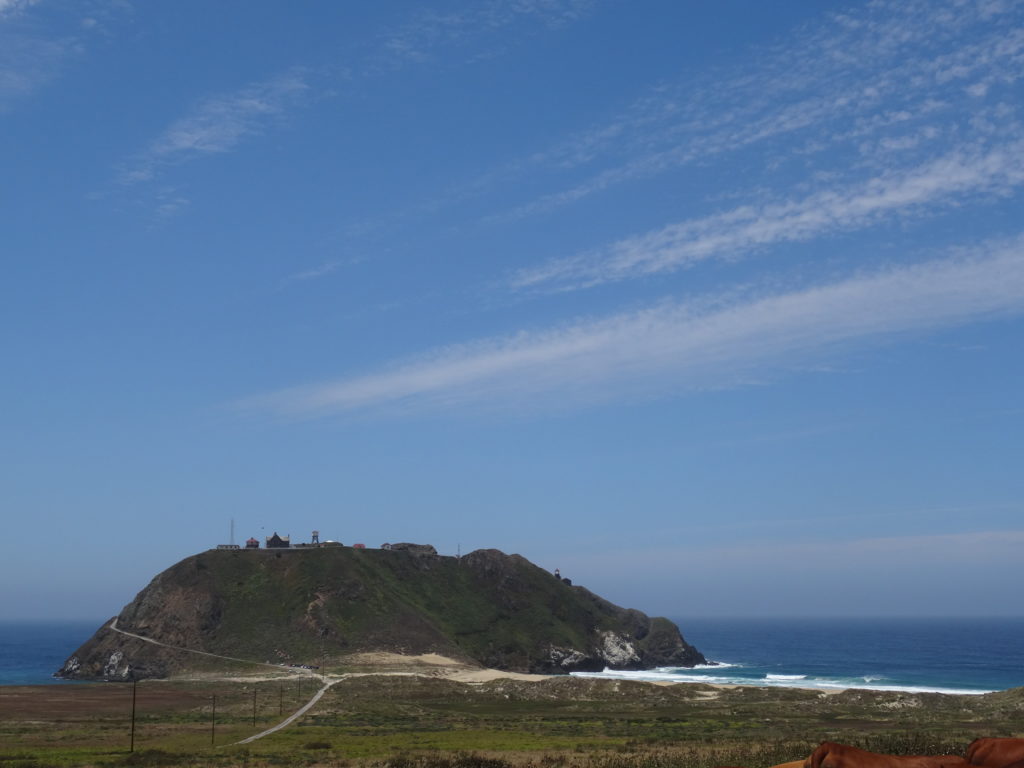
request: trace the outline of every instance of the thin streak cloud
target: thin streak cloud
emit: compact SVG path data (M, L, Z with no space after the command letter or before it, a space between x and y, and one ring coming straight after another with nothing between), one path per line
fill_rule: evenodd
M241 405L290 417L311 417L378 409L416 410L476 406L499 408L573 407L579 404L736 385L756 375L762 376L844 344L882 340L895 334L926 331L1024 311L1024 238L976 250L973 256L948 258L849 278L842 281L784 293L709 304L668 303L639 311L580 321L570 325L450 347L383 372L249 398Z
M429 59L437 50L467 39L474 39L503 30L521 20L534 20L552 28L578 20L587 14L596 0L488 0L469 5L459 10L443 12L427 8L418 12L404 25L385 34L382 39L382 57L395 65L404 61L423 61Z
M279 288L283 289L294 283L309 281L325 277L337 271L344 263L340 260L333 260L324 262L317 266L290 274L284 277L279 284Z
M799 136L810 154L832 149L859 149L858 139L881 133L879 141L904 142L907 131L965 129L958 118L970 99L992 98L989 89L1019 80L1024 62L1024 33L1018 8L992 4L875 2L855 12L829 15L820 25L802 31L757 58L756 71L724 71L695 84L690 78L662 83L613 118L536 153L514 167L521 173L545 168L553 174L580 173L583 177L487 219L499 221L546 213L623 184L656 176L679 167L705 164L713 157L733 155L757 145L770 152L776 141ZM982 39L965 42L961 38L968 29L980 30Z
M35 0L0 0L0 112L10 109L11 105L29 96L58 78L69 62L86 54L99 26L94 20L92 26L83 24L80 15L81 9L60 6L50 7ZM119 15L116 8L104 15L112 20Z
M331 92L330 78L349 80L354 72L371 77L409 63L423 63L469 40L487 51L474 53L471 59L489 58L507 46L509 29L517 24L556 28L578 20L587 15L598 0L489 0L484 3L471 3L460 10L444 13L427 8L412 14L407 22L379 34L372 53L363 54L362 62L325 64L294 68L268 80L251 83L237 91L207 98L188 114L172 123L146 148L124 162L116 173L116 184L129 187L151 182L167 169L199 158L236 150L246 138L262 133L271 121L285 118L313 88L311 73L335 73L322 78L316 89ZM32 2L37 0L0 0L7 3ZM5 84L0 76L0 95Z
M0 0L0 21L23 11L36 3L40 0Z
M574 289L683 268L710 258L733 258L776 243L807 240L833 232L861 228L894 216L919 216L937 213L972 196L1005 194L1024 183L1024 140L985 150L960 148L912 169L882 175L853 186L826 189L801 199L761 206L744 206L713 216L672 224L644 234L621 240L598 252L549 262L538 267L518 271L511 280L512 289L539 288Z
M121 184L130 185L153 180L163 168L188 162L194 158L231 151L245 138L260 133L269 121L278 119L304 95L309 86L302 70L292 70L268 80L251 84L235 92L208 99L190 114L172 123L141 155L134 159L120 175Z
M17 99L28 95L55 77L69 53L71 47L67 42L59 40L50 40L35 36L12 34L0 28L0 110L7 108L9 104Z

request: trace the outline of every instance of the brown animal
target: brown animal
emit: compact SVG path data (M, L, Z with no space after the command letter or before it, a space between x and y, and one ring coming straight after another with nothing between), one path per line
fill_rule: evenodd
M931 756L895 756L870 752L854 747L831 742L823 742L804 763L804 768L968 768L969 764L962 757L949 755Z
M799 760L793 761L775 765L770 768L803 768L805 762L804 758Z
M984 766L988 768L1009 768L1011 764L1024 761L1024 738L1004 738L986 737L975 739L967 748L966 756L969 763L975 766Z

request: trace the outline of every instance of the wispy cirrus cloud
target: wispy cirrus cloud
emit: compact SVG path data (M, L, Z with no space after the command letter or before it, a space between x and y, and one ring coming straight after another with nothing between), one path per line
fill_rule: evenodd
M64 12L51 12L45 24L39 17L39 0L0 0L0 112L9 109L11 105L28 96L58 76L68 59L80 54L85 48L85 28L75 14Z
M190 200L173 187L169 187L156 192L155 197L156 207L154 211L155 218L157 221L169 219L177 215L191 204Z
M0 27L0 110L7 108L14 101L30 94L56 76L73 46L68 40L48 39L40 36L11 33Z
M4 112L59 77L70 61L86 54L97 35L109 33L116 28L118 20L130 13L130 8L119 0L84 0L78 3L56 3L39 0L0 0L0 112Z
M127 164L118 177L122 184L130 185L151 181L164 169L185 163L200 157L218 154L234 150L245 138L260 134L269 122L283 118L290 108L298 104L309 88L305 71L294 69L269 79L249 84L236 92L219 95L205 100L189 114L175 121L139 155Z
M707 217L674 223L644 234L623 239L599 251L553 261L517 272L510 281L513 289L536 288L568 290L688 267L709 258L735 258L776 243L808 240L831 233L864 227L892 217L933 215L973 197L1008 194L1024 183L1024 139L990 147L960 147L913 168L884 174L851 186L831 187L802 198L758 206L747 205Z
M334 259L322 263L314 267L291 273L280 280L278 288L280 290L297 283L301 283L326 277L336 272L346 263L352 263L338 259Z
M375 58L376 62L388 61L393 66L408 61L427 61L439 50L470 41L480 41L504 32L518 22L538 22L548 27L555 27L578 20L588 13L598 0L485 0L447 11L425 8L415 13L404 25L388 31L381 36L381 50ZM492 43L503 47L506 43L496 38Z
M1007 120L978 120L984 108L1021 113L1012 88L1024 72L1024 9L1017 4L878 0L845 12L824 14L822 20L793 31L774 46L752 51L733 65L664 77L619 110L546 146L507 160L472 177L452 183L422 202L349 228L357 234L398 220L419 221L471 199L484 206L493 206L491 195L502 201L480 215L484 224L502 224L551 213L623 186L637 185L682 169L723 168L722 180L736 178L731 164L742 162L744 179L782 166L801 174L838 167L888 169L923 161L943 142L982 139Z
M535 408L539 405L573 404L735 385L748 377L766 374L841 345L972 322L998 314L1024 312L1024 238L979 249L973 256L949 258L852 277L839 282L770 295L691 302L669 302L646 309L447 348L382 372L250 398L243 405L291 417L313 417L366 410L459 408L469 406Z
M251 83L238 90L208 97L189 113L173 122L145 149L123 164L117 175L118 184L128 187L152 181L167 169L199 158L236 150L247 137L261 134L272 121L284 119L313 89L313 68L295 67L268 80ZM354 72L369 76L409 63L425 62L442 52L447 53L461 45L474 42L476 49L488 46L487 37L499 38L518 22L533 29L539 24L550 28L567 24L584 16L598 0L488 0L448 12L425 9L415 12L406 23L381 33L370 51L359 61L341 66L336 62L324 66L325 71L335 72L318 84L328 86L340 71L346 79ZM477 51L471 58L486 56Z
M25 10L29 7L36 4L40 0L0 0L0 21L5 19Z
M629 182L636 182L687 166L704 166L748 150L759 149L761 163L780 151L779 142L799 141L804 148L796 154L834 161L836 152L848 154L850 162L872 163L876 147L911 149L925 144L927 138L954 132L961 138L972 130L971 120L979 99L996 102L1024 71L1024 17L1018 6L1000 3L875 2L846 13L834 13L754 57L753 64L660 83L620 113L495 172L490 179L547 172L556 188L487 219L512 220L552 211Z
M285 278L287 282L301 281L319 278L334 272L342 265L340 261L335 260L322 263L316 267L294 273Z

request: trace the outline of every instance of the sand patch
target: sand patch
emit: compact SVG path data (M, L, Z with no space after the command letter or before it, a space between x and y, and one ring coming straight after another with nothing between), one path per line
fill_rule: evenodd
M466 683L483 683L501 679L508 679L532 682L546 680L550 675L522 673L486 668L434 653L410 655L382 651L351 654L337 660L345 669L344 674L328 673L327 678L360 677L377 675L396 677L420 677L444 679ZM175 675L173 679L178 682L210 682L217 681L242 683L275 682L306 679L319 679L323 677L320 670L285 669L279 674L228 674L212 672Z
M470 666L462 662L434 653L414 655L407 655L381 651L379 652L367 652L352 654L344 659L345 663L356 665L377 666L430 666L453 667L465 667Z
M534 682L548 679L548 675L521 673L486 668L447 657L435 653L414 655L406 655L388 652L366 652L350 655L343 660L346 665L371 668L360 672L349 672L353 675L374 674L397 676L419 676L441 678L464 683L482 683L500 679L509 679Z
M468 683L483 683L501 679L509 679L533 682L541 681L549 678L549 675L509 672L494 669L467 668L459 670L454 670L443 676L447 679Z

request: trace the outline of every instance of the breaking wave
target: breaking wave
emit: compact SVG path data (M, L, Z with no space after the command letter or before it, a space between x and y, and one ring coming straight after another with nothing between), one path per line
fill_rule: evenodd
M607 668L601 672L574 672L570 674L577 677L615 679L670 683L702 683L716 685L770 687L795 687L828 691L837 691L850 689L913 693L930 693L979 695L992 692L992 689L960 688L920 685L907 685L883 681L884 677L868 675L853 677L821 677L805 674L762 673L738 663L720 663L696 666L692 668L658 668L650 670L614 670Z
M733 678L727 676L695 673L707 669L715 669L714 667L701 665L701 668L659 668L651 670L614 670L607 668L601 672L571 672L571 676L582 677L623 679L653 682L694 682L718 684L729 684Z

